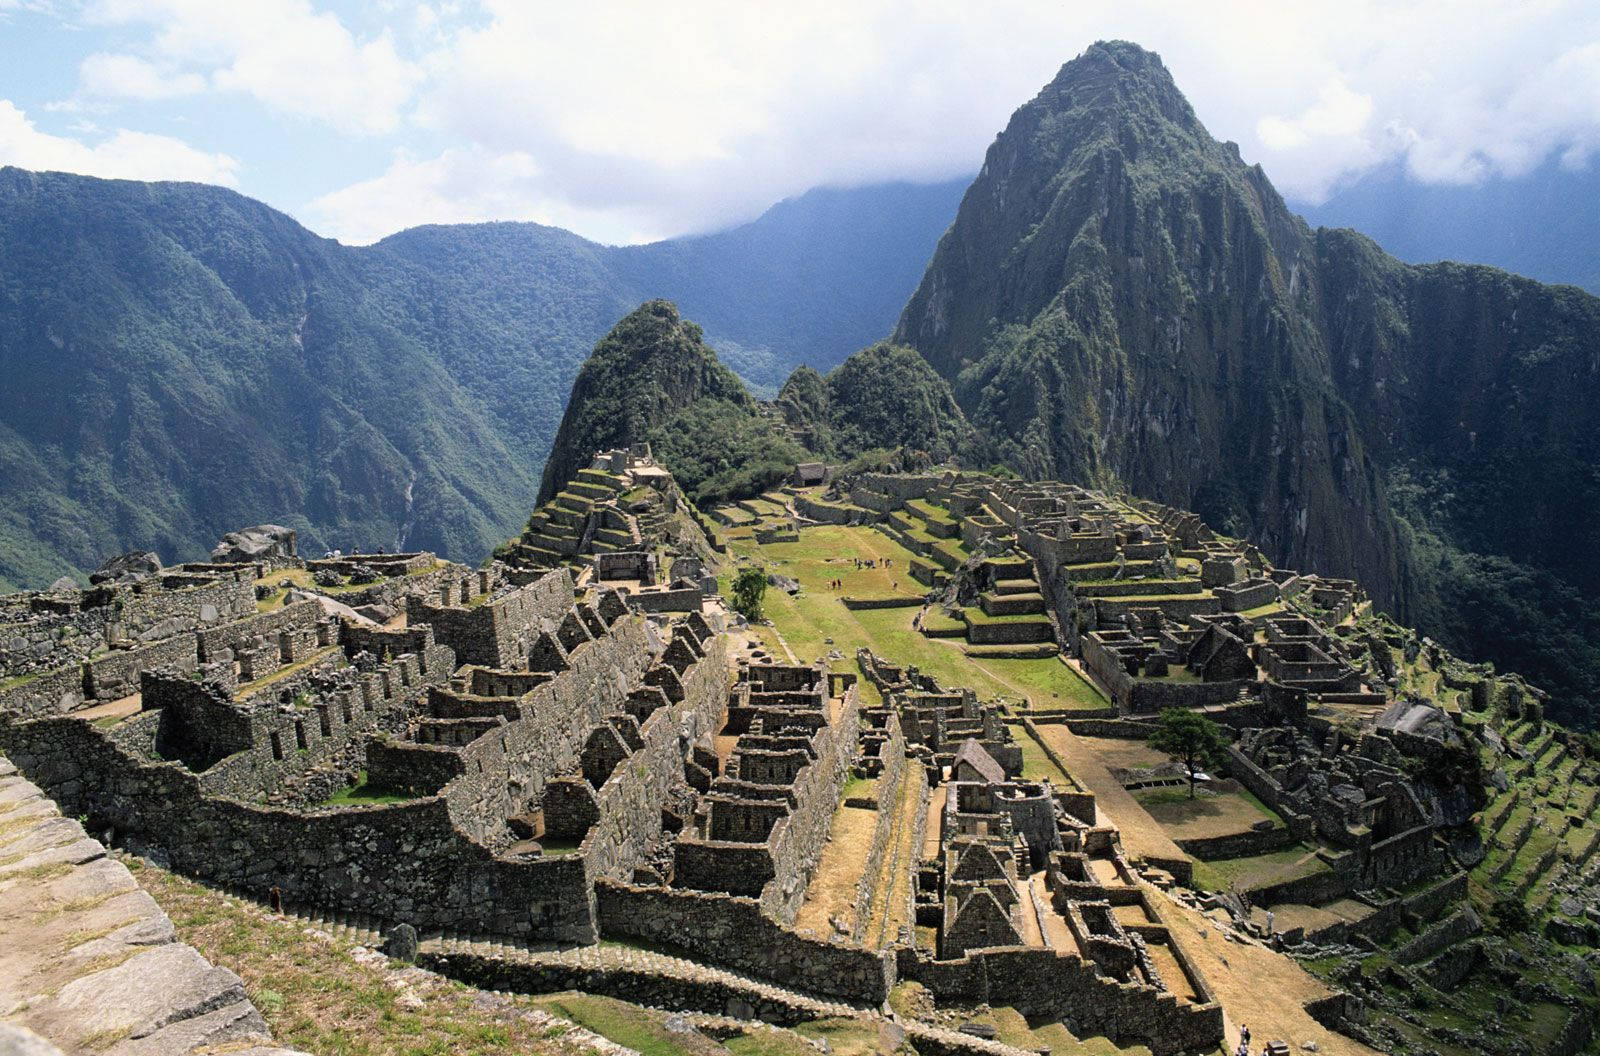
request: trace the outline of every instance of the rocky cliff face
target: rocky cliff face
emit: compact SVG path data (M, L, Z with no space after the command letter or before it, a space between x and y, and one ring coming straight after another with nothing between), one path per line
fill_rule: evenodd
M1117 485L1196 511L1220 529L1249 538L1284 564L1362 579L1381 603L1468 650L1480 646L1444 616L1461 598L1441 597L1440 558L1416 541L1426 535L1451 553L1490 555L1557 576L1575 570L1594 531L1596 452L1582 409L1594 387L1596 301L1576 291L1554 290L1483 268L1408 267L1348 232L1313 231L1288 210L1261 170L1207 133L1157 57L1129 43L1101 43L1066 65L997 138L895 331L947 377L976 428L988 432L1006 460L1031 474ZM1559 392L1554 377L1582 375L1578 391Z

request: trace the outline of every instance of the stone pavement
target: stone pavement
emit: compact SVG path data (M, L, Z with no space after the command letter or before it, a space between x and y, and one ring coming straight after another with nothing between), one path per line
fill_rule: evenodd
M273 1045L266 1025L232 972L213 966L194 949L177 941L173 923L123 864L108 857L105 848L18 773L10 762L0 757L0 1005L0 1053L44 1056L88 1050L111 1056L179 1056L225 1045L231 1056L297 1056Z

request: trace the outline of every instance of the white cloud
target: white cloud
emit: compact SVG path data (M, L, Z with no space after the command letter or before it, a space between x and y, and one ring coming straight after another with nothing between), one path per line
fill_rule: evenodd
M104 98L120 97L145 101L167 99L196 94L204 90L206 83L205 78L193 72L182 73L163 69L152 63L133 55L97 52L88 56L80 66L79 75L82 91L87 95Z
M725 226L813 186L956 176L976 170L997 130L1067 60L1097 38L1125 38L1158 50L1214 135L1237 141L1290 198L1313 200L1375 166L1400 163L1419 181L1460 182L1525 172L1551 157L1580 166L1600 150L1600 7L1591 0L1224 0L1182 5L1156 0L1064 4L1057 0L820 0L782 6L737 0L594 0L585 4L490 0L390 0L334 15L325 0L89 0L89 19L118 39L83 64L81 96L101 102L232 98L365 137L369 176L331 193L301 176L308 211L342 237L364 240L412 223L451 218L535 218L606 239L631 239ZM313 162L264 144L262 168Z
M168 67L185 71L181 77L203 77L217 91L245 93L273 110L321 121L343 131L370 134L390 133L398 129L423 70L415 63L401 58L387 30L364 40L356 38L335 14L315 10L308 0L252 0L248 3L218 3L213 0L102 0L91 11L92 20L105 25L141 25L154 31L148 47Z
M585 210L549 193L546 174L528 153L451 149L427 160L401 155L378 177L361 181L314 199L303 211L306 222L321 233L349 244L369 244L404 227L435 223L467 223L496 220L532 221L582 231L594 238L616 242L637 242L665 234L647 227L650 218L606 210Z
M0 163L29 169L65 171L101 177L146 180L188 180L233 186L237 184L238 161L226 155L206 153L172 137L120 129L91 145L80 140L48 134L37 129L22 110L8 100L0 99Z

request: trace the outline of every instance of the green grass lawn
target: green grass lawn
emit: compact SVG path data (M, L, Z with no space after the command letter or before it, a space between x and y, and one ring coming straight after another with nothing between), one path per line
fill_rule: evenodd
M1049 780L1059 788L1077 788L1077 784L1052 761L1041 746L1021 723L1008 724L1014 740L1022 749L1023 764L1022 777L1028 780Z
M909 578L909 564L914 555L882 533L868 527L818 526L803 529L798 542L758 545L748 540L730 540L732 552L756 559L771 571L797 579L803 590L797 597L769 588L764 603L766 612L802 663L836 649L846 657L837 667L853 671L855 649L863 646L893 662L916 666L948 687L970 686L983 697L1025 698L1033 708L1056 710L1107 707L1105 698L1058 658L973 660L963 656L959 640L931 640L912 627L917 607L850 611L839 600L844 596L870 597L922 591L922 587ZM879 567L856 569L855 558L874 560ZM844 580L843 591L827 586L832 579ZM885 557L894 563L883 568Z
M361 770L355 785L341 789L328 798L322 805L329 806L351 806L389 804L409 801L412 797L401 795L375 792L368 787L366 770Z
M1263 855L1206 862L1195 861L1193 875L1196 886L1204 890L1225 891L1236 885L1246 888L1257 887L1329 871L1329 866L1314 854L1309 846L1297 845L1283 850Z

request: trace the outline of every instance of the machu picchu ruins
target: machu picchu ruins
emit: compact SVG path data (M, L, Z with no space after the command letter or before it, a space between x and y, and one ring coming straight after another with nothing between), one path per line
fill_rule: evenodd
M1284 570L1183 512L1123 495L936 467L926 472L799 472L773 492L698 514L646 449L603 451L529 521L528 530L475 569L424 553L300 556L293 531L269 525L229 535L209 559L166 567L145 553L111 558L89 585L7 597L0 748L11 767L107 844L277 913L343 921L369 944L476 987L541 994L573 988L635 1003L795 1026L823 1016L891 1017L921 1051L1008 1056L1044 1038L1137 1047L1161 1056L1214 1051L1243 1017L1330 1049L1341 1033L1377 1045L1417 1028L1387 988L1424 985L1448 1006L1463 988L1489 985L1509 952L1490 938L1509 898L1563 946L1590 942L1600 913L1596 770L1582 746L1542 720L1538 689L1461 661L1376 614L1357 584ZM1256 948L1305 980L1307 999L1274 1021L1237 1007L1239 983L1213 959L1218 942ZM1192 801L1184 771L1146 743L1172 709L1206 716L1230 742ZM748 620L724 597L729 575L748 566L771 582L765 620ZM1002 1035L987 1008L1022 1017ZM1579 1036L1588 1013L1573 1005L1567 1035Z
M1600 20L1582 4L1341 6L1224 4L1155 11L1089 5L568 8L518 5L0 1L0 218L0 1056L1600 1056L1600 270L1595 267ZM1143 26L1199 88L1193 105L1156 52L1088 32L1119 20Z

